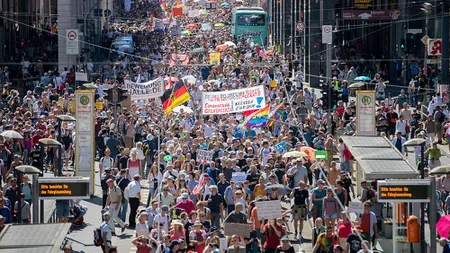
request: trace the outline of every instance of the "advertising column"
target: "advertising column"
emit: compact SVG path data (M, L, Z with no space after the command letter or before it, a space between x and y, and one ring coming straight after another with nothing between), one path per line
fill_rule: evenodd
M91 177L91 190L90 195L94 194L94 187L95 183L94 172L95 139L94 124L94 90L78 90L75 92L76 106L76 142L75 163L75 176Z

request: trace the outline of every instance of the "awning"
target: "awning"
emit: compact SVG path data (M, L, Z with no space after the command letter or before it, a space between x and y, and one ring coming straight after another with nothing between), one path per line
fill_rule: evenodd
M375 136L341 136L344 142L352 153L360 168L364 173L364 180L397 179L410 179L419 177L419 173L413 165L409 163L406 159L387 138Z

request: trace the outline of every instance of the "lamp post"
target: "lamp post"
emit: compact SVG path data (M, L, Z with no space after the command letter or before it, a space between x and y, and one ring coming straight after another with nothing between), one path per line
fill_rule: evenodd
M16 171L19 176L18 177L18 183L19 187L18 188L19 200L18 204L17 221L18 223L22 223L21 206L21 193L22 191L20 186L21 184L21 176L25 174L29 174L33 175L32 187L33 186L32 192L34 193L32 197L32 207L33 215L32 220L34 224L38 224L38 200L39 196L38 181L38 177L41 171L37 168L33 166L25 165L20 165L22 166L17 166L14 170ZM16 203L12 203L13 207Z
M436 176L450 174L450 165L442 165L444 166L439 166L431 170L429 174L430 174L430 189L431 187L430 203L433 205L430 205L430 213L432 214L436 214L437 212L437 206L436 204L438 200L435 192L437 191L436 180ZM436 220L437 215L429 215L430 233L430 239L436 238L436 225L438 221L439 220ZM430 252L437 252L436 247L436 243L431 243L430 248ZM430 242L432 241L431 239Z
M425 19L425 34L423 35L427 36L428 34L429 18L432 11L432 4L425 2L422 6L424 7L420 9L425 13L426 18ZM425 74L426 76L428 75L427 62L428 50L428 46L429 45L425 44L424 51L424 68ZM427 92L426 90L423 99L423 101L428 101L427 98Z
M422 138L414 138L405 142L403 145L406 150L406 147L415 147L420 146L421 152L420 163L419 167L421 179L425 179L424 172L424 150L426 142L426 140ZM421 233L422 237L421 244L421 252L426 252L425 247L426 249L426 243L423 237L425 234L425 203L421 202L423 203L420 203L421 215Z

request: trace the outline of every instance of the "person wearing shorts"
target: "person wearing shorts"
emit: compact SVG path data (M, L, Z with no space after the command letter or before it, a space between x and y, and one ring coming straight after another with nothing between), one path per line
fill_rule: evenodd
M292 207L292 213L294 221L295 235L299 240L302 240L302 233L304 220L306 220L307 213L308 207L307 202L308 204L309 193L307 189L306 191L306 184L303 180L299 182L299 187L294 188L294 191L292 191L290 197L294 199L294 204Z
M323 211L325 220L325 224L328 226L332 226L334 228L336 221L338 217L339 207L338 201L333 195L332 189L328 187L327 191L327 195L323 200Z
M56 200L56 216L60 223L65 223L68 221L68 217L70 212L70 204L69 200Z

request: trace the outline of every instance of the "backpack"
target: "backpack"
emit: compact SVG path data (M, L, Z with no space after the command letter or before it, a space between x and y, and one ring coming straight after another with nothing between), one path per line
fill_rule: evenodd
M149 142L145 142L142 147L143 153L145 156L148 155L148 154L150 150L150 146Z
M94 245L98 247L102 245L103 245L104 241L103 240L102 232L100 227L96 228L95 228L93 232L94 234Z
M441 111L439 111L439 115L438 120L439 123L443 123L444 122L446 117L444 113Z

